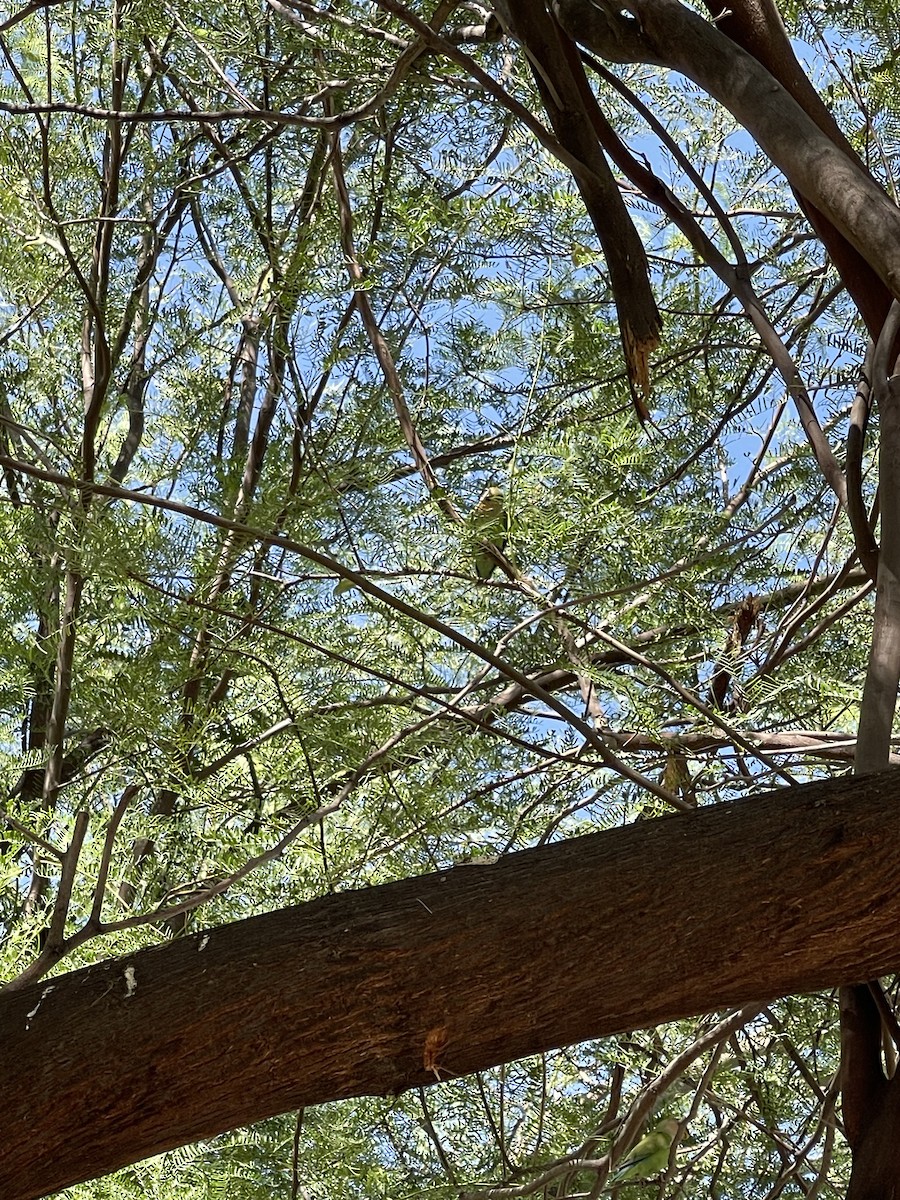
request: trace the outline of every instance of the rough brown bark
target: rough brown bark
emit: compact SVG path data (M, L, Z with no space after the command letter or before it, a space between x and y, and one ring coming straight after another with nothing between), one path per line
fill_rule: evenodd
M313 902L210 931L0 996L1 1092L0 1194L6 1200L29 1200L168 1148L295 1107L361 1094L394 1092L588 1038L732 1005L876 977L900 965L900 857L896 852L900 771L807 785L523 852L489 866L468 866Z

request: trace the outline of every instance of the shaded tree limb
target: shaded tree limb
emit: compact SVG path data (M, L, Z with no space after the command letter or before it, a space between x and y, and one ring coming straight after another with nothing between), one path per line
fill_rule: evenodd
M584 118L585 97L571 72L584 76L573 40L546 12L542 5L516 6L515 17L507 10L506 23L526 45L542 95L551 106L547 114L558 119L560 129L566 129L565 141L554 135L471 57L438 33L398 0L377 0L379 7L403 20L432 48L460 66L530 131L574 176L607 257L631 386L633 399L640 415L644 414L642 393L649 386L648 357L657 344L661 323L647 275L645 251L619 193L609 167ZM543 67L543 58L548 49L542 38L545 33L555 48L554 65L567 64L557 75ZM519 33L522 20L529 24L530 33ZM570 147L577 140L578 153Z
M878 558L875 612L869 661L860 715L856 769L858 773L879 770L886 765L900 679L900 376L891 374L891 355L900 325L900 302L894 301L873 355L873 386L880 419L879 487L881 507L881 545Z
M510 5L503 0L495 5L503 25L521 43L532 66L533 75L553 131L560 143L589 170L574 173L575 180L604 252L610 278L633 401L641 422L649 417L646 401L650 391L649 357L658 344L662 322L650 286L646 253L597 137L597 127L607 125L587 79L575 42L546 9L544 0L522 0Z
M873 528L874 520L867 510L863 493L863 455L865 439L873 398L869 379L875 344L871 343L851 407L846 440L845 466L847 489L847 513L853 533L858 556L871 581L876 583L878 566L878 547Z
M900 1182L900 1160L897 1155L897 1130L900 1125L900 1076L886 1077L882 1063L883 1006L887 1004L878 981L841 988L841 1045L842 1103L845 1132L852 1151L853 1165L847 1200L879 1200L896 1195Z
M880 770L887 762L900 678L900 377L891 373L893 349L900 326L900 303L894 299L872 356L872 386L880 417L879 491L881 502L881 544L877 562L876 600L870 654L861 707L855 770L858 776ZM900 1131L900 1077L886 1078L881 1059L883 1017L879 1004L881 987L874 978L867 987L841 988L841 1049L843 1100L853 1163L847 1200L879 1200L900 1191L900 1162L895 1151Z

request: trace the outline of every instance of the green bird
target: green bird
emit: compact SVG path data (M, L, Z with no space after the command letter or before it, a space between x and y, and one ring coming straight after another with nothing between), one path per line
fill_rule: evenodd
M681 1123L674 1119L666 1119L661 1122L658 1127L641 1139L632 1149L609 1180L609 1184L616 1185L625 1181L647 1179L660 1174L667 1166L672 1143Z
M471 525L475 543L474 562L476 575L481 579L488 580L498 564L487 548L488 544L502 553L507 545L509 529L509 521L503 489L497 486L489 486L481 496L471 515Z

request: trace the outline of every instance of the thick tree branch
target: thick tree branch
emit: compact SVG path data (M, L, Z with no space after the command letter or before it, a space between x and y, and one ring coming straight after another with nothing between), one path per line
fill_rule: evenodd
M597 137L597 125L606 123L585 75L575 43L548 12L543 0L519 0L514 6L503 0L494 0L501 22L521 43L532 66L535 81L552 128L561 145L589 170L574 172L575 180L604 252L616 307L631 391L637 414L643 423L649 416L646 400L650 392L649 356L658 345L662 322L650 286L646 253Z
M469 866L319 900L186 938L11 992L0 1000L0 1091L5 1101L0 1187L4 1200L28 1200L164 1149L289 1109L353 1095L395 1093L573 1042L714 1009L876 977L900 964L900 865L893 836L900 772L812 784L622 828L510 856L491 866Z

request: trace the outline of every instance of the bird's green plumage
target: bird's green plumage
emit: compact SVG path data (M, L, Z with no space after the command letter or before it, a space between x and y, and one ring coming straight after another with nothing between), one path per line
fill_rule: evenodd
M639 1141L627 1155L609 1181L612 1185L630 1180L647 1179L660 1174L667 1166L672 1142L679 1128L679 1121L672 1119L666 1119L655 1129Z
M487 548L489 544L502 553L506 546L509 529L509 524L503 489L496 486L490 486L485 490L471 515L471 523L474 545L473 551L475 571L479 579L488 579L496 568L496 561Z

